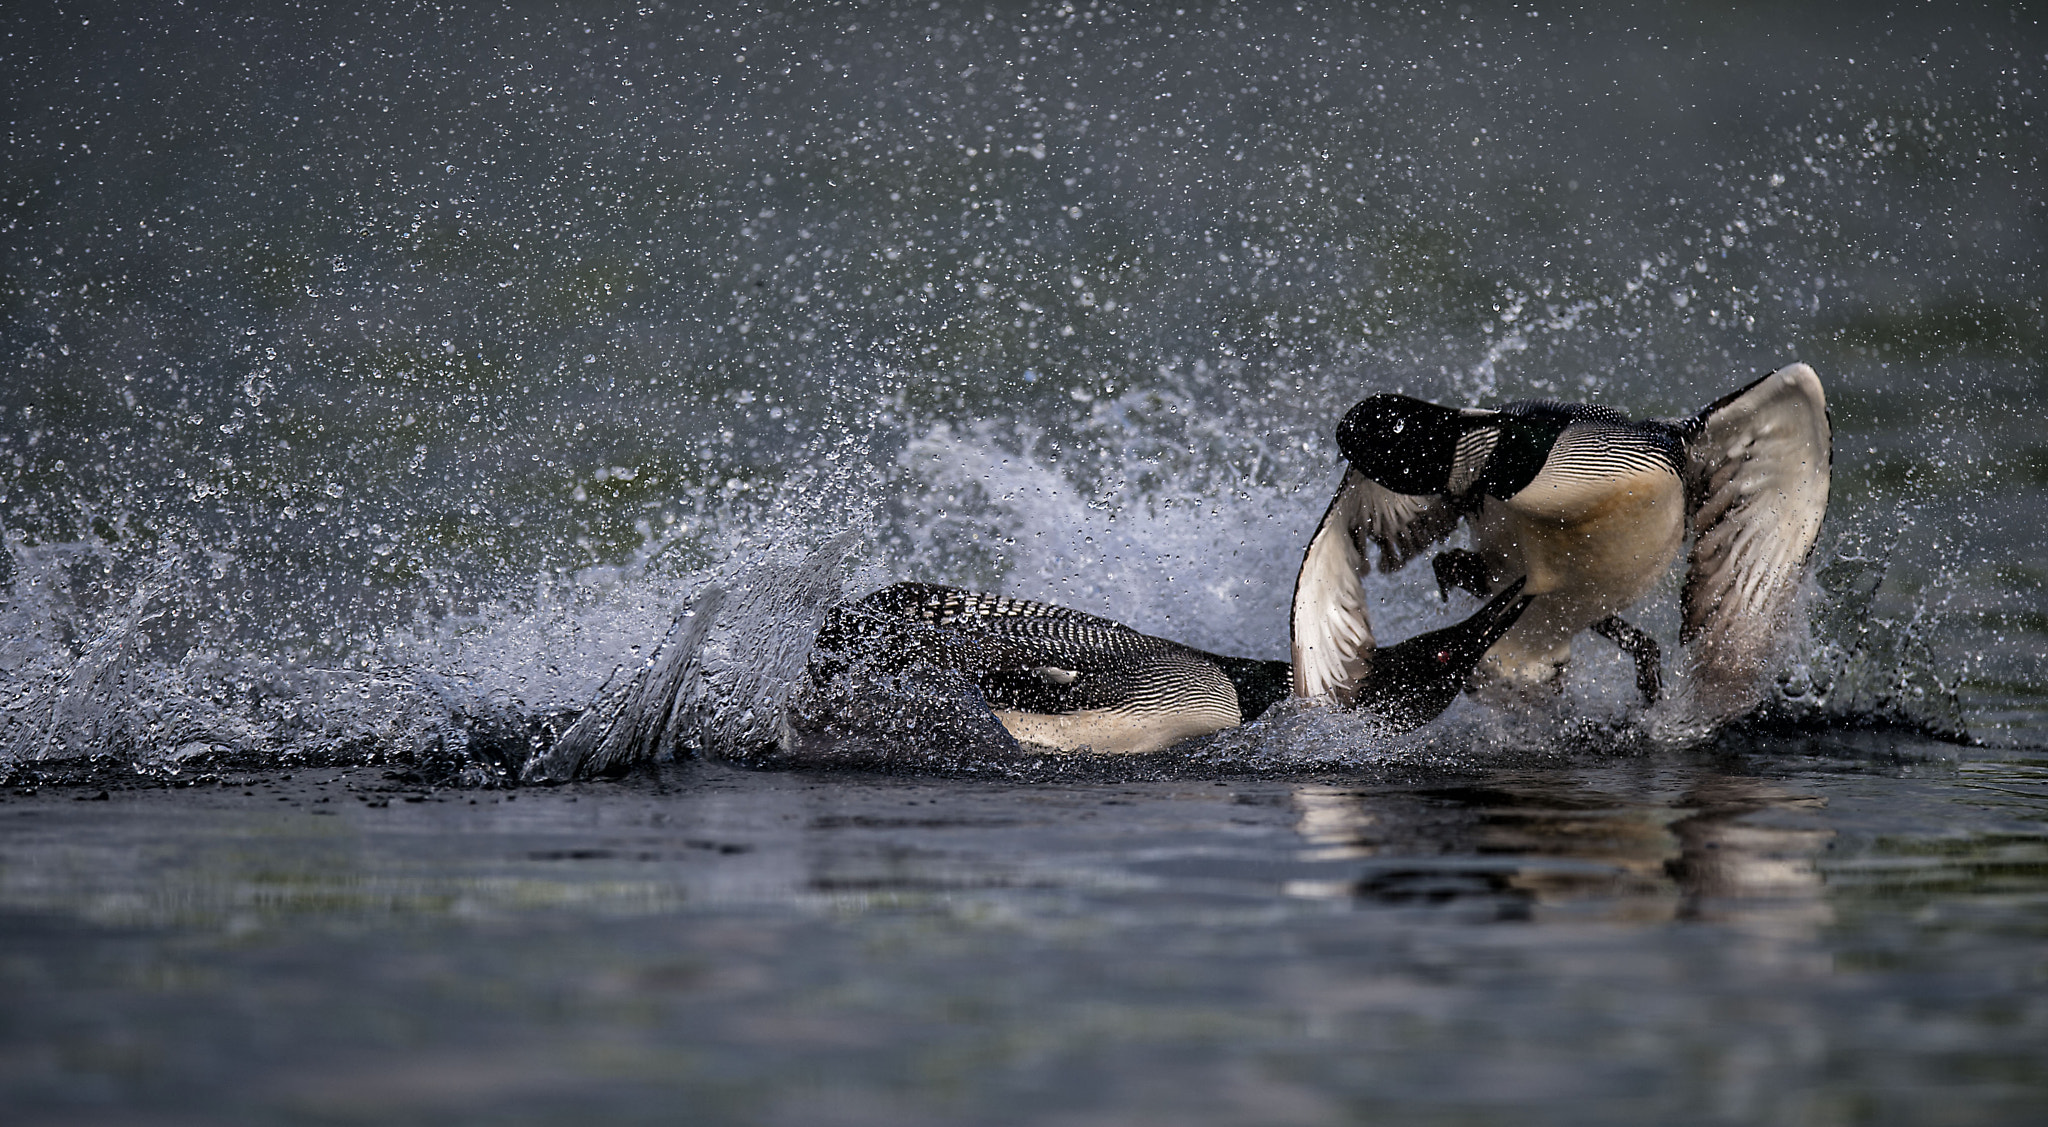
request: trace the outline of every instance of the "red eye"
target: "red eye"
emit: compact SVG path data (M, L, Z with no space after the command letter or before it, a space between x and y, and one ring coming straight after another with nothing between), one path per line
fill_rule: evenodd
M1439 664L1448 664L1451 659L1451 654L1447 651L1438 651L1435 656Z

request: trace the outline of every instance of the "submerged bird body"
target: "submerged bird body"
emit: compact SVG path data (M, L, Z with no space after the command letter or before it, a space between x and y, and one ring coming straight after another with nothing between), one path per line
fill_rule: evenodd
M1137 631L1114 621L1060 606L921 583L899 583L835 610L822 631L811 669L813 677L896 675L915 670L947 670L967 674L1009 734L1020 741L1062 749L1128 754L1146 753L1255 719L1290 692L1290 663L1213 654ZM1479 657L1508 630L1527 603L1516 584L1498 594L1467 621L1368 654L1374 669L1360 684L1357 703L1396 731L1434 720L1453 700Z
M1372 645L1360 584L1367 570L1367 544L1378 548L1380 570L1395 571L1466 524L1473 548L1440 553L1434 561L1440 586L1488 594L1503 576L1524 576L1533 604L1481 664L1480 679L1520 687L1556 683L1570 657L1573 637L1589 627L1617 641L1635 657L1645 699L1658 695L1660 659L1653 638L1615 617L1650 592L1694 532L1684 596L1684 640L1712 708L1738 705L1781 632L1801 570L1817 536L1828 495L1831 443L1824 394L1811 368L1797 363L1765 377L1686 419L1634 421L1607 407L1530 401L1494 409L1448 408L1398 395L1375 395L1358 404L1338 427L1338 444L1351 465L1305 555L1293 609L1296 692L1344 698L1353 675L1352 647Z
M857 662L862 676L930 669L967 673L1003 726L1018 740L1057 747L1089 747L1109 753L1146 752L1243 722L1271 703L1260 690L1256 663L1245 662L1243 692L1215 656L1136 631L1113 621L1065 607L923 583L898 583L835 610L821 635L817 652L829 661Z

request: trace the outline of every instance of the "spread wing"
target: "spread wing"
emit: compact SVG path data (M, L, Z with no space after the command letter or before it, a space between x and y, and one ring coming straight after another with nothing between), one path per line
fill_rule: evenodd
M1794 363L1713 404L1685 426L1685 473L1691 520L1697 534L1684 587L1682 640L1692 649L1699 671L1709 686L1733 687L1752 684L1785 625L1802 569L1817 539L1829 495L1831 475L1831 430L1823 389L1812 368Z
M1361 583L1368 569L1367 542L1379 547L1382 571L1395 570L1454 530L1458 514L1441 495L1411 495L1395 493L1349 468L1307 548L1296 582L1291 613L1293 683L1295 696L1333 698L1347 707L1352 703L1355 685L1367 675L1375 643Z

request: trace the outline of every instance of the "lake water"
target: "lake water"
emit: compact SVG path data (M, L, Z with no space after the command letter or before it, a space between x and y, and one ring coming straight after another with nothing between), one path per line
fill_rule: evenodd
M689 6L422 8L398 15L66 5L8 15L7 159L0 163L0 997L0 1102L10 1122L696 1121L745 1123L2034 1122L2048 1109L2048 587L2043 279L2048 35L2017 5L1842 12L1795 6L1116 5ZM1339 473L1335 420L1373 390L1465 403L1557 396L1676 416L1795 358L1821 373L1835 425L1835 488L1797 640L1761 713L1694 747L1660 742L1619 655L1589 639L1557 706L1504 715L1470 700L1408 737L1301 710L1162 755L1115 763L1014 753L904 724L858 745L780 742L791 688L824 605L905 578L1060 601L1215 651L1284 657L1293 569ZM685 609L701 610L677 756L612 782L516 787L517 763L649 662ZM1379 633L1398 639L1461 615L1416 567L1373 584ZM1676 575L1632 616L1676 648Z

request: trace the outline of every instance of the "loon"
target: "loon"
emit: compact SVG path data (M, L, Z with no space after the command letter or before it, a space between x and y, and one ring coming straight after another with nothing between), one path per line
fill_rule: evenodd
M1057 605L904 581L834 609L821 630L809 673L820 682L853 670L858 675L940 669L967 673L1014 739L1057 749L1141 755L1252 720L1289 694L1294 679L1289 662L1218 655L1143 633L1111 620ZM1346 704L1373 715L1395 733L1433 721L1456 698L1481 656L1505 634L1528 605L1520 580L1506 585L1466 621L1358 655L1360 674L1349 687Z
M1516 402L1494 409L1450 408L1395 394L1372 395L1345 415L1335 437L1349 467L1304 554L1290 613L1295 693L1346 701L1366 669L1374 641L1362 589L1370 543L1384 572L1396 571L1467 523L1474 550L1446 550L1432 559L1441 598L1455 586L1486 598L1502 576L1521 576L1532 604L1475 670L1475 680L1521 690L1561 684L1574 636L1587 628L1617 643L1635 661L1637 688L1647 706L1661 693L1661 656L1654 638L1617 616L1649 592L1693 533L1682 596L1682 630L1697 701L1716 714L1732 714L1752 703L1759 676L1783 633L1803 569L1817 538L1829 496L1832 457L1830 420L1821 383L1811 367L1794 362L1720 399L1688 419L1635 421L1608 407L1545 401Z

